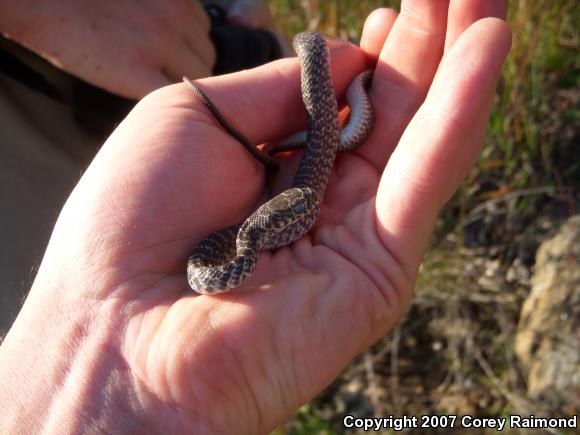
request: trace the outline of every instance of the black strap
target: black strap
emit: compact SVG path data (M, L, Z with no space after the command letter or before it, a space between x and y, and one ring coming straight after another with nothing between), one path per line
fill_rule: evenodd
M65 93L60 90L49 82L45 77L29 65L20 59L14 52L18 52L37 57L37 55L23 47L22 47L0 35L0 74L7 76L36 92L46 95L58 101L64 102L68 101Z
M212 71L215 76L255 67L282 57L282 51L278 42L272 33L266 30L244 27L229 22L225 11L220 7L209 2L204 6L211 20L210 38L215 46L217 56L216 63Z

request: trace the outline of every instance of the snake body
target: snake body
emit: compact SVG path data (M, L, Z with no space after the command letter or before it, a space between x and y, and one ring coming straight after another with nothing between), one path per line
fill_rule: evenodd
M355 121L356 128L345 127L342 136L339 128L338 109L330 73L330 54L324 38L316 32L302 32L294 38L293 44L299 58L301 69L301 90L308 117L304 153L291 187L263 204L241 224L231 226L213 233L198 244L189 258L187 266L187 278L192 290L202 294L213 294L227 291L240 285L250 276L255 269L259 252L278 248L287 245L300 238L311 229L319 214L326 187L334 162L337 151L352 149L364 141L372 129L374 121L374 114L365 93L362 98L361 107L353 107L356 103L351 103L351 118L349 126ZM350 87L360 94L371 72L365 72L355 79ZM280 147L276 151L299 147L304 138L298 138L291 143ZM187 82L197 95L203 94L196 85Z

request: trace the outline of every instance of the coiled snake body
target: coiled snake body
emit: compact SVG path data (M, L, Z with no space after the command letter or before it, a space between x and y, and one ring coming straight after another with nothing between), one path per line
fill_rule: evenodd
M259 252L278 248L289 244L301 237L311 229L318 216L337 151L353 149L366 139L374 126L374 114L364 91L365 82L370 79L370 71L361 74L352 83L347 93L355 94L355 101L349 101L351 112L349 124L341 133L339 128L338 109L330 73L330 54L324 38L316 32L303 32L294 37L294 47L298 54L301 67L301 86L303 99L308 115L305 150L291 188L284 191L262 205L241 224L231 226L213 233L198 244L189 258L187 266L187 279L192 289L201 294L212 294L224 292L237 287L247 279L255 269ZM223 119L209 100L198 87L186 79L186 83L204 102L228 131L232 130ZM297 145L289 144L275 150L297 148Z

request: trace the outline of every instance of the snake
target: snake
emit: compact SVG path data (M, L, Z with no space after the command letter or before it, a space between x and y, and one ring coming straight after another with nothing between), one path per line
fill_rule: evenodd
M201 100L224 129L241 142L244 147L268 169L276 170L277 164L271 156L277 152L305 148L291 187L261 205L242 222L214 232L199 242L188 259L186 273L189 286L197 293L207 295L222 293L239 287L254 273L260 252L273 250L291 244L307 233L317 220L337 152L353 150L366 140L373 129L375 116L366 91L373 73L369 69L355 77L347 89L346 96L350 111L349 123L340 131L338 106L332 83L329 49L324 37L316 31L306 31L294 36L293 46L298 55L301 70L300 79L302 97L307 114L307 130L294 135L268 151L261 151L244 136L227 122L213 103L197 84L184 77L185 83Z

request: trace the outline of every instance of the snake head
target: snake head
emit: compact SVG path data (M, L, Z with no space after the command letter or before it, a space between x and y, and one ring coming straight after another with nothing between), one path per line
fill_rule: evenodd
M272 249L289 244L310 230L318 215L320 198L316 191L310 188L291 188L281 193L260 207L255 214L259 224L255 227L258 231L254 233L259 244L265 249Z
M289 223L301 220L303 216L309 213L316 202L317 196L314 190L310 188L291 188L281 193L267 202L269 215L272 217L272 224L284 221Z

